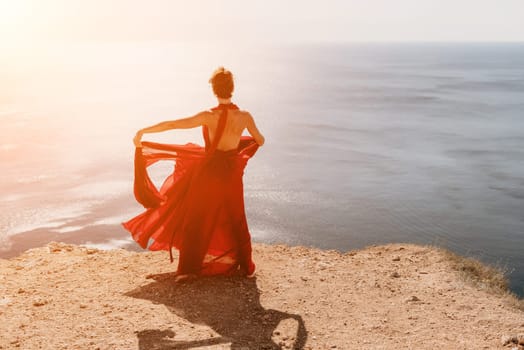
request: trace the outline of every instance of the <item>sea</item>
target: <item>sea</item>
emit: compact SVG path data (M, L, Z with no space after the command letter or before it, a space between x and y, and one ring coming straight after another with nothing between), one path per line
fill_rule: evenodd
M318 43L291 44L176 43L151 41L147 42L104 42L58 43L36 47L4 49L0 58L0 258L8 258L51 241L83 244L103 249L120 248L140 250L120 224L143 211L132 194L134 148L132 139L137 129L166 120L189 116L216 104L208 80L215 67L224 66L234 72L236 85L233 101L253 115L267 142L249 162L244 177L246 212L253 241L307 246L344 251L393 242L405 242L440 246L501 268L508 276L512 292L524 297L524 43ZM145 135L146 140L183 144L189 142L202 143L201 132L195 129ZM173 162L156 164L151 172L157 185L173 170Z

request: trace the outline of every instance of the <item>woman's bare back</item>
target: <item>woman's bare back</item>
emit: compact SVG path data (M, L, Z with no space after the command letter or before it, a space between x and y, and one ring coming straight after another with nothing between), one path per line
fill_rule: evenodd
M258 130L250 113L246 111L236 110L228 110L228 115L224 130L217 146L218 151L219 150L225 151L237 148L241 137L244 130L247 129L248 131L258 144L261 145L264 143L264 138ZM210 141L213 141L216 131L221 111L209 111L205 118L209 133Z

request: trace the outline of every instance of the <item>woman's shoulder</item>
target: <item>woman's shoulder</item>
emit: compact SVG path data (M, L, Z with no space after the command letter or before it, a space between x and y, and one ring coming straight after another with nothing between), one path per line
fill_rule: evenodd
M245 110L240 110L241 109L237 110L233 110L232 112L236 115L243 118L250 118L252 117L249 111Z
M215 117L219 115L219 114L214 111L210 109L206 110L204 110L197 113L197 115L204 119L207 119Z
M250 122L253 118L248 110L236 110L234 114L235 116L235 118L242 127L246 127Z

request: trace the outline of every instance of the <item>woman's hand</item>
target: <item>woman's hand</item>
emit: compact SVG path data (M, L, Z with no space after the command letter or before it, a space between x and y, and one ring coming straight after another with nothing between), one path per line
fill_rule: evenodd
M142 130L139 130L136 134L133 140L135 147L139 147L138 148L142 147L141 140L143 134Z

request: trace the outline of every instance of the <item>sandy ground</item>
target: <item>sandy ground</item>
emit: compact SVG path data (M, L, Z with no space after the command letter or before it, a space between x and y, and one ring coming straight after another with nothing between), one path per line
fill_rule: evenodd
M166 252L139 253L122 250L104 251L58 243L52 243L44 247L30 250L11 260L0 259L0 349L326 349L521 349L518 336L524 333L524 312L516 308L508 296L498 295L467 282L451 265L445 254L439 249L409 244L394 244L370 247L344 254L308 248L255 244L254 256L258 269L256 278L248 279L237 277L204 278L177 284L172 281L176 263L171 265Z

